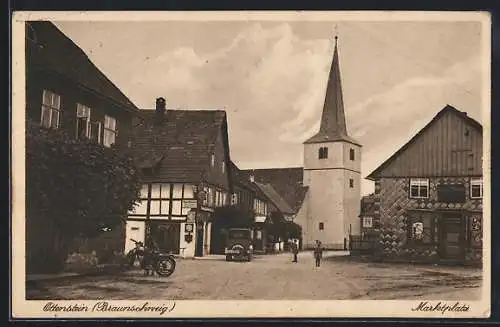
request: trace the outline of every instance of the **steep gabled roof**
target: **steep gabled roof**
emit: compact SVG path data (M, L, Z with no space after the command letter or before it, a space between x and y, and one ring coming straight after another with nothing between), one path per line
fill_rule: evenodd
M361 144L348 136L346 124L343 97L337 41L337 37L335 37L335 47L327 85L319 132L304 142L305 144L312 143L317 143L339 141L344 141L358 145Z
M415 142L416 140L432 126L442 117L446 114L449 113L453 114L462 119L469 125L478 130L482 132L482 125L478 122L472 118L468 116L465 112L460 111L452 106L447 104L443 109L438 112L431 121L427 124L414 136L405 144L390 157L371 173L365 179L373 180L390 164Z
M130 111L137 112L138 108L94 65L83 51L70 39L64 34L52 23L48 21L31 21L27 23L27 62L42 69L55 73L71 80L89 91L103 96L108 100L122 108Z
M233 183L237 184L237 185L250 191L257 197L262 199L266 199L267 197L265 193L263 193L261 189L257 187L255 183L252 183L249 179L244 173L245 172L241 171L233 161L231 161L231 174Z
M295 212L287 203L276 191L270 184L264 184L256 182L255 183L257 186L266 196L282 214L294 214Z
M210 155L213 151L219 135L223 134L226 151L226 156L229 160L229 154L227 140L227 124L225 111L219 110L167 110L163 116L158 116L155 110L142 110L142 121L134 127L134 141L132 147L132 153L137 163L151 162L158 163L158 172L155 177L165 181L178 182L198 182L205 177L205 172L210 163ZM228 174L232 169L228 168Z
M302 205L307 189L308 188L303 186L303 167L294 167L292 168L280 168L258 169L251 169L243 170L243 172L248 179L250 175L253 175L256 182L263 184L270 184L274 189L296 213Z

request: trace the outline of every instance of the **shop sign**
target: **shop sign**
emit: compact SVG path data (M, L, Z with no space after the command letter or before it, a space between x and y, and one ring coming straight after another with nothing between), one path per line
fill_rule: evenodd
M193 209L197 208L197 200L183 200L182 205L183 208L188 208Z
M186 220L187 223L194 223L196 214L196 211L194 210L192 210L188 212Z

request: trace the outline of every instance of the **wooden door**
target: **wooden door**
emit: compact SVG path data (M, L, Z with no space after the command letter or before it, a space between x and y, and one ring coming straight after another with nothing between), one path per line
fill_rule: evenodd
M440 225L440 247L441 257L446 260L459 261L463 259L464 255L464 234L463 217L459 214L447 214L443 216Z

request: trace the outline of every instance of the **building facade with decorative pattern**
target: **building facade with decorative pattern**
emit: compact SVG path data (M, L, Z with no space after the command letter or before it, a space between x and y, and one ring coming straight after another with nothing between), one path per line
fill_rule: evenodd
M420 261L457 263L480 262L482 257L483 188L482 139L482 126L464 113L448 105L444 108L416 135L398 151L367 177L375 182L374 208L374 220L379 234L378 241L375 245L377 255L386 260Z

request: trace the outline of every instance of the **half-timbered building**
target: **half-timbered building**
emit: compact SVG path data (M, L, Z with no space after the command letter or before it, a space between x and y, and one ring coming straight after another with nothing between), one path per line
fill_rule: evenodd
M143 173L144 183L141 193L141 198L134 210L129 213L127 221L125 251L135 246L130 238L143 242L148 232L152 236L160 250L179 254L184 257L203 256L210 253L210 241L214 209L229 204L232 188L226 113L221 110L167 110L165 98L157 98L155 110L143 110L142 119L134 128L134 134L130 147L137 164Z

